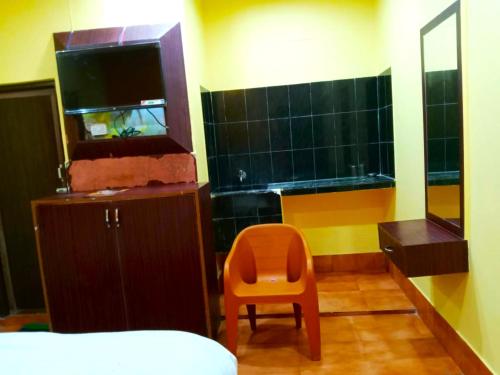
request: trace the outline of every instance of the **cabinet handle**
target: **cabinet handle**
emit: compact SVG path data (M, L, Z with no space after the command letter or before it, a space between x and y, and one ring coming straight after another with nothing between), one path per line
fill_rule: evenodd
M110 223L109 214L109 209L105 209L105 221L107 228L110 228L111 227Z
M115 223L117 228L120 227L119 210L118 208L115 208L114 214L115 218Z
M394 249L391 247L387 246L382 249L385 252L390 254L394 252Z

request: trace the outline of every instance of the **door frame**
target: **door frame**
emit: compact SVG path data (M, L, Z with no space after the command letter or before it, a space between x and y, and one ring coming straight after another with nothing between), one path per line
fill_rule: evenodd
M60 122L60 115L58 107L56 87L53 79L28 82L0 85L0 100L5 99L18 98L36 96L50 96L51 105L53 114L53 129L55 137L56 147L59 165L64 163L64 152ZM0 266L2 270L1 274L3 275L5 288L5 293L7 297L9 309L11 313L16 312L18 309L16 301L12 282L10 272L7 249L4 236L1 214L0 211Z
M44 96L48 94L50 96L51 102L52 110L55 115L53 117L53 129L55 136L59 165L64 163L64 152L61 129L60 116L58 106L56 89L54 79L14 84L0 85L0 100L3 99L27 97L32 96L38 96L35 94L42 94L39 96Z

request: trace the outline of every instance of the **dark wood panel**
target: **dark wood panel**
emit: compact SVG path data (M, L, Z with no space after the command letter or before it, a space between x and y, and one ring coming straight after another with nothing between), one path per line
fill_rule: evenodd
M43 270L45 291L48 302L52 328L56 332L91 332L123 330L127 328L120 271L118 266L118 253L116 249L115 232L113 227L108 228L105 223L105 209L109 207L103 203L90 203L84 204L57 206L40 205L36 207L36 222L38 226L39 252Z
M79 48L87 46L96 45L109 45L118 44L123 31L123 27L113 27L111 28L107 28L84 30L73 31L69 37L69 48Z
M2 260L0 257L0 317L2 317L8 315L10 311L9 304L6 287L4 280L4 277ZM1 219L0 222L0 231L2 231L1 224ZM1 234L0 237L1 239Z
M169 136L187 150L192 151L191 129L190 122L188 98L184 60L180 24L178 24L168 31L160 40L162 51L162 65L165 84L167 103L167 124L169 127Z
M207 288L210 319L211 323L211 337L216 338L220 321L220 309L219 302L220 298L217 276L217 266L214 247L211 209L210 184L206 184L198 191L199 211L200 209L199 221L199 225L201 229L200 235L202 240L205 265L205 275Z
M70 160L79 160L73 156L75 156L75 150L78 144L79 140L79 130L80 128L79 123L84 120L79 116L68 116L64 115L64 129L66 137L68 155Z
M150 25L128 26L126 27L124 32L122 41L123 43L132 42L139 42L153 40L157 40L161 38L173 25L158 24L156 25Z
M32 81L20 83L4 84L0 85L0 94L4 94L11 97L18 96L27 96L22 93L28 93L27 95L32 96L33 91L38 89L43 90L50 89L54 90L55 84L53 79L46 79L42 80Z
M38 309L43 307L43 299L33 229L30 201L55 192L59 182L57 176L57 167L61 159L60 153L59 128L55 103L55 94L53 88L30 90L23 84L20 91L5 92L0 95L0 158L3 162L0 171L0 176L3 181L0 185L0 209L3 220L3 226L15 299L19 309Z
M87 192L82 192L66 194L56 194L43 198L35 200L33 204L68 204L94 202L114 202L130 200L139 200L151 198L157 198L194 193L198 190L208 185L208 183L194 183L185 183L169 184L165 185L161 184L151 186L141 187L126 190L111 196L103 197L95 197L89 198Z
M69 44L68 43L70 39L71 32L67 31L69 32L65 32L55 33L53 35L54 43L54 47L56 51L63 50L69 48Z
M93 159L113 157L152 155L158 155L170 153L186 153L185 149L177 144L173 139L165 136L150 136L148 137L137 137L112 139L89 141L78 141L72 145L72 160ZM67 126L72 126L77 125L74 123Z
M383 223L380 226L392 236L398 239L402 246L410 246L448 242L464 241L463 239L456 235L445 230L440 226L427 220L409 220L407 221L399 221Z
M8 264L8 258L4 235L3 230L2 218L0 213L0 317L8 315L10 311L13 306L12 291L12 287L10 279ZM9 298L9 293L11 295Z
M193 193L184 195L164 198L128 201L118 204L121 225L117 228L124 286L127 303L130 329L178 329L207 335L199 247L197 233L195 197Z
M433 222L426 219L418 220L401 221L378 224L380 247L386 254L400 269L405 275L409 277L433 275L462 272L468 272L468 258L467 241L441 227Z
M330 255L318 256L313 256L313 260L315 272L319 273L326 272L386 272L387 266L384 254L380 252L373 252L375 253L351 254Z
M430 330L465 374L475 374L479 375L491 373L482 361L450 325L429 302L426 297L422 294L408 278L404 276L394 264L389 261L389 270L390 274L406 295L415 306L419 315Z

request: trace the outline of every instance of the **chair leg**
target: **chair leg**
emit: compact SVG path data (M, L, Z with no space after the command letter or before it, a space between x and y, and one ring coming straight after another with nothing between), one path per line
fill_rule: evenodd
M239 308L238 304L234 303L227 303L227 305L225 300L225 311L226 329L227 349L231 352L236 356L237 352L238 323L238 312Z
M311 357L312 361L319 361L321 358L321 340L320 333L319 310L317 300L313 303L307 303L303 305L304 311L304 319L307 331L310 349Z
M257 330L256 329L256 305L254 304L247 304L246 306L249 320L251 329L253 331Z
M296 328L299 329L301 328L302 317L301 316L301 305L297 303L293 303L294 315L295 316Z

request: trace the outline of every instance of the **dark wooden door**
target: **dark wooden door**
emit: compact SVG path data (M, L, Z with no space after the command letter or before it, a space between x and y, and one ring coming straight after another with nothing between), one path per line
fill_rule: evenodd
M116 245L116 231L113 225L105 225L105 209L111 210L105 202L68 205L42 205L37 207L37 220L39 224L39 246L52 325L54 332L90 332L123 330L127 328L125 308L119 264L119 256Z
M4 270L2 266L2 259L0 256L0 317L6 316L10 313L10 309L7 291L7 287L5 284L5 279ZM2 236L0 232L0 241L2 241ZM1 223L1 217L0 219L0 225Z
M196 206L194 194L121 202L118 207L120 225L118 229L119 245L130 329L173 329L184 330L207 335L203 287L201 275Z
M54 87L22 90L15 87L8 88L0 87L0 212L2 219L6 251L15 301L11 301L17 309L38 309L43 307L43 297L36 251L30 203L32 199L55 193L55 189L58 185L57 168L63 157L61 147L57 108Z

